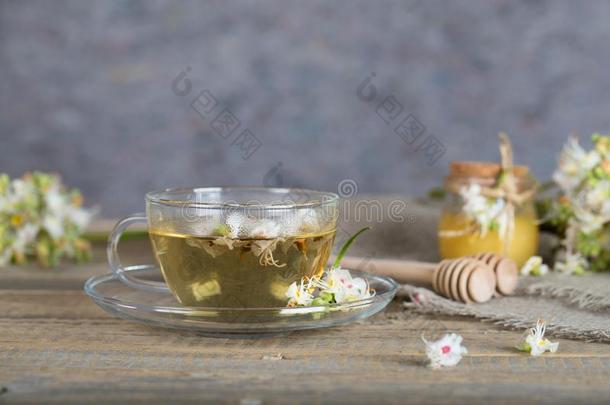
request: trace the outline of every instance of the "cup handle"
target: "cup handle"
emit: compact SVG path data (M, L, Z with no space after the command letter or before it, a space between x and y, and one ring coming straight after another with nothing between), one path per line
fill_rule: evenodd
M108 238L107 253L108 262L111 269L118 279L129 287L158 292L169 292L169 289L165 283L139 279L128 274L122 266L118 252L118 244L123 233L130 225L137 223L147 223L147 218L145 213L139 213L128 216L122 219L116 224Z

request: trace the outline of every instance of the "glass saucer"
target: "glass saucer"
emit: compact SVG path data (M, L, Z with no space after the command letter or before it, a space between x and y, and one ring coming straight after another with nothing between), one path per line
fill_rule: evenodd
M291 331L329 327L346 324L369 317L385 308L396 294L397 284L390 278L354 271L350 271L354 276L363 277L376 292L372 298L341 304L335 304L328 307L320 306L285 308L234 308L184 307L170 293L156 292L128 287L112 274L92 277L85 283L84 290L98 305L109 313L127 319L155 326L194 331L205 335L224 336L256 336L285 333ZM136 265L123 268L132 275L141 279L156 280L162 279L157 265Z

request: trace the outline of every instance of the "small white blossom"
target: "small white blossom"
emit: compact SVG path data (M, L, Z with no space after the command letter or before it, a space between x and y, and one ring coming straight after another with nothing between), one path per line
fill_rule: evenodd
M558 168L553 175L553 179L565 192L570 192L577 187L586 176L588 171L597 165L601 160L599 154L594 150L587 152L581 147L576 138L573 137L568 140L561 153L559 161Z
M309 305L314 298L326 296L331 298L327 303L335 303L339 304L366 299L372 297L374 293L364 278L357 277L353 277L349 271L338 268L329 268L322 279L318 278L311 278L305 284L302 280L300 284L295 282L290 285L285 295L290 299L288 306L301 305ZM317 294L312 294L313 289L317 289Z
M592 186L585 187L572 198L573 211L579 228L585 233L592 233L598 231L610 221L610 181L604 180L596 183Z
M66 208L64 212L67 218L71 220L80 232L84 231L95 215L97 211L96 209L85 209L81 207L71 205Z
M607 203L610 198L610 180L603 180L598 182L597 182L593 188L585 190L584 199L586 206L590 208L591 210L599 212L603 211L604 203Z
M576 218L578 226L581 230L586 233L590 233L595 232L602 228L609 219L593 213L589 211L578 206L574 206L574 214Z
M610 219L610 194L609 196L603 203L601 209L601 215L605 217Z
M543 263L541 256L532 256L526 262L521 269L520 274L526 276L530 275L537 276L543 276L549 272L549 267Z
M316 210L309 208L301 208L286 214L282 214L279 220L283 225L283 230L286 235L292 235L306 233L314 233L320 231L320 224Z
M294 282L289 286L286 292L285 296L289 299L288 306L309 306L313 300L313 296L310 291L312 287L310 283L305 283L302 279L300 283Z
M370 298L372 294L368 285L364 279L359 277L352 277L351 273L347 270L344 270L340 268L331 268L327 273L325 278L320 282L323 290L334 294L335 301L340 304L346 302Z
M543 320L538 320L536 326L530 329L529 333L525 336L524 341L517 349L528 352L533 356L537 356L542 354L547 351L553 353L558 350L559 343L554 343L545 338L544 337L546 326Z
M229 214L226 219L226 225L228 226L229 230L227 237L232 239L237 238L243 227L247 219L244 215L240 213L235 212Z
M281 225L278 223L270 219L263 219L255 222L250 231L248 236L252 237L271 238L275 238L279 236L281 232Z
M314 209L309 208L305 209L301 209L297 210L297 215L300 226L300 230L304 232L316 232L319 230L320 226L317 213Z
M58 240L64 236L65 228L65 222L69 221L81 232L85 230L95 214L96 210L86 209L71 203L67 195L61 191L57 181L44 194L44 198L47 209L46 214L42 222L43 227L53 239Z
M509 219L506 210L506 203L504 199L500 198L493 199L485 197L482 193L482 187L478 184L474 183L460 188L460 195L464 202L462 209L466 216L474 220L479 226L482 236L486 235L495 223L498 227L498 230L501 235L504 235L509 224L508 221Z
M44 228L54 240L59 240L63 236L64 232L64 226L62 218L56 215L46 215L44 219L42 224Z
M495 220L498 225L498 231L500 235L505 235L509 224L509 219L508 212L504 209L506 209L506 203L504 199L499 198L495 200L495 202L489 207L486 219L489 224L488 229Z
M48 210L54 214L60 214L68 203L67 199L61 192L58 186L56 184L48 190L44 195L45 202Z
M439 368L445 366L456 366L461 360L463 355L467 354L467 349L461 345L463 339L460 335L453 333L444 335L440 340L428 342L422 335L422 339L426 347L426 354L430 362L429 366L432 368Z
M10 197L14 202L22 200L26 198L34 192L35 192L35 188L31 183L26 181L22 179L14 179L11 184L12 192Z
M11 206L11 202L9 196L4 196L0 195L0 213L4 213L10 211Z
M578 253L567 252L564 261L558 261L555 265L555 270L567 274L573 274L578 275L584 273L588 266L587 260Z
M3 267L9 264L13 253L12 250L6 249L5 250L0 252L0 267Z
M341 303L364 300L371 297L376 293L369 286L365 278L353 277L348 270L343 270L339 265L343 257L350 246L357 237L369 228L362 229L355 234L342 246L333 266L329 268L321 279L317 276L308 279L306 286L302 278L299 286L296 282L289 286L286 295L290 300L288 306L301 305L307 305L313 301L318 305L343 304ZM317 295L314 299L313 291L317 291Z
M471 213L474 215L487 210L487 198L481 194L482 189L480 185L475 183L468 186L462 187L460 190L460 195L464 202L463 210L467 213Z
M33 224L26 224L16 231L15 239L12 246L12 251L17 254L24 254L28 245L34 241L39 231L39 227Z

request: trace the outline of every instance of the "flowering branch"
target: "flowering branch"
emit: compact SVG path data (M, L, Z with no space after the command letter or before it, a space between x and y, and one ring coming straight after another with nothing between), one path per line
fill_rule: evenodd
M7 174L0 174L0 268L10 263L23 264L34 257L40 265L48 267L57 265L62 257L68 257L82 263L90 258L90 244L81 236L94 215L94 211L82 207L83 198L78 190L66 190L58 176L39 172L25 174L22 178L11 180Z
M582 274L586 269L597 270L606 270L610 268L610 136L595 134L591 137L595 147L588 151L584 150L574 136L569 139L561 153L557 170L553 173L553 180L560 190L557 196L540 200L537 205L541 217L548 218L544 227L556 233L562 238L563 258L557 262L555 269L570 274Z

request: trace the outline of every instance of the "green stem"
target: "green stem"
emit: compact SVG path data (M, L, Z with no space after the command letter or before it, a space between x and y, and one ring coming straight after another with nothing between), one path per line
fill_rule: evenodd
M365 231L371 229L370 227L366 227L361 229L355 234L348 239L341 248L333 264L332 268L336 268L339 267L341 262L351 245L357 237Z

